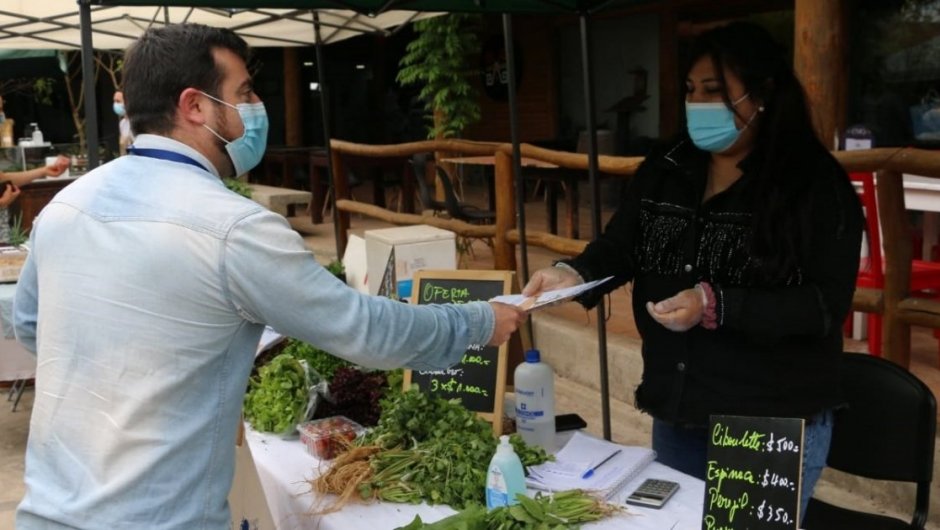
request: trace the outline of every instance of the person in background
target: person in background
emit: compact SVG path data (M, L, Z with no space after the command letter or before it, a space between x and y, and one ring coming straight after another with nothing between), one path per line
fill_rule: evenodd
M0 147L14 147L13 136L13 132L14 120L7 118L4 109L4 98L0 95Z
M123 90L118 90L114 92L113 101L113 111L119 118L119 150L121 155L126 154L128 147L133 143L134 137L131 127L131 123L126 114Z
M860 202L846 174L815 135L803 89L794 74L789 55L759 25L735 23L702 33L693 46L686 84L686 130L677 141L648 155L630 184L619 207L601 235L578 256L534 273L522 294L531 295L613 275L615 279L585 294L580 301L588 308L598 304L604 294L632 280L633 312L642 339L643 379L636 391L636 405L653 417L652 445L662 463L705 479L709 416L715 414L806 418L801 502L803 513L827 458L834 409L844 404L839 382L843 322L850 309L858 267L863 218Z
M249 48L233 31L183 23L148 29L125 53L124 80L130 119L137 136L129 154L94 169L57 194L37 219L31 234L31 249L18 283L13 316L17 339L37 355L36 393L26 451L25 496L17 510L17 529L228 529L231 523L227 500L234 473L234 450L240 410L264 324L360 365L375 368L443 369L459 362L470 345L504 343L526 317L519 308L488 302L440 305L411 305L358 293L319 265L300 237L281 216L227 189L221 179L244 173L259 163L267 146L268 118L248 72Z
M0 172L0 185L2 189L0 193L0 242L6 243L10 241L10 220L7 208L18 198L21 192L20 187L37 179L47 177L59 177L69 166L69 158L60 154L52 164L26 171L12 172Z

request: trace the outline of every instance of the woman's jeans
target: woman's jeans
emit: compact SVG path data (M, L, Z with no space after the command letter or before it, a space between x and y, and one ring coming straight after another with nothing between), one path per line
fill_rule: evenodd
M657 453L657 461L685 473L704 480L706 476L708 429L700 428L679 427L660 420L653 419L652 446ZM827 410L807 420L804 430L804 443L800 517L805 513L808 502L825 465L831 440L833 423L833 411Z

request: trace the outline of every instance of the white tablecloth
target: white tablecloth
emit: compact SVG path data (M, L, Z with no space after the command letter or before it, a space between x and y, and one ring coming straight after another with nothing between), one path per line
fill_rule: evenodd
M410 505L389 503L349 504L342 511L324 516L311 516L306 514L317 499L311 494L307 480L316 477L319 461L308 454L299 440L287 440L253 431L246 424L246 436L273 520L278 530L312 529L316 530L391 529L408 524L418 514L426 524L455 513L449 506ZM701 528L704 482L658 463L654 462L622 490L620 502L647 477L662 478L679 482L682 487L662 509L628 506L628 513L583 526L588 530L614 529L639 530L697 530Z

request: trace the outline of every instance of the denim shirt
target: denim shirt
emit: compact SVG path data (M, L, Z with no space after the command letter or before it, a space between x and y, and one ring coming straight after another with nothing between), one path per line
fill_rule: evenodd
M228 190L209 161L191 148L165 137L140 135L134 146L181 152L206 168L136 155L125 156L88 173L60 192L40 215L31 232L31 253L24 266L15 299L14 322L18 340L38 355L36 391L26 456L26 495L17 511L17 528L160 529L228 529L230 524L227 497L233 477L235 440L241 406L259 337L265 324L358 364L378 368L440 369L457 363L469 344L485 343L492 334L495 319L487 302L419 307L361 294L342 283L317 263L285 219Z

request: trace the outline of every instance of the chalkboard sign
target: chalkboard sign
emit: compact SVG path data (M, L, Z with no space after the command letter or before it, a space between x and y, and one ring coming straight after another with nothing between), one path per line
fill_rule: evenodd
M507 344L501 346L471 345L465 353L460 363L446 370L432 371L406 371L404 378L405 389L415 383L422 391L447 399L460 398L464 407L478 413L485 419L493 423L494 432L501 433L507 365ZM420 270L415 273L413 279L412 304L463 303L488 300L495 296L510 293L513 285L513 273L508 271L435 270Z
M731 416L716 415L711 417L707 453L706 484L702 530L729 530L733 529L772 530L798 529L799 515L804 419Z

